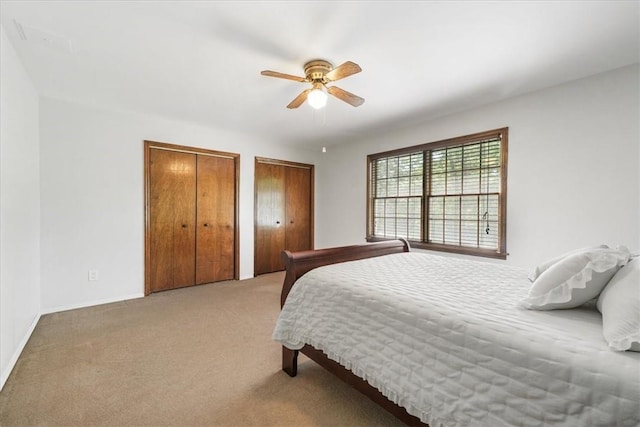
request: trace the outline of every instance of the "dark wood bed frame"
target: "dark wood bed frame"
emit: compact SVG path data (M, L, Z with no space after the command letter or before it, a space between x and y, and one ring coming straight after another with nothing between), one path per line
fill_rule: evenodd
M297 279L313 268L331 264L397 253L408 252L411 248L405 239L389 241L308 251L295 252L283 251L281 257L284 263L286 271L281 297L281 308ZM330 359L322 352L306 344L301 350L291 350L282 346L282 369L290 376L294 378L297 374L297 360L299 351L365 395L405 423L412 426L427 426L416 417L407 413L405 409L390 401L377 389L336 362Z

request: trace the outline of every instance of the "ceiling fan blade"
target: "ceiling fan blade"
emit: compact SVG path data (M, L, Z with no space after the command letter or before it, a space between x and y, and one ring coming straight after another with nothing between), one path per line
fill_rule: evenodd
M345 102L355 107L357 107L363 104L365 100L362 98L338 87L334 86L327 88L327 92L332 95Z
M362 71L359 65L350 61L348 61L330 71L326 74L326 78L330 81L335 81L349 76L358 73Z
M287 108L292 109L297 108L304 103L307 98L308 93L313 89L308 89L306 90L305 90L301 93L292 101L287 105Z
M261 72L261 75L275 77L280 78L297 81L300 82L307 82L307 79L302 77L292 75L273 71L269 70L265 70Z

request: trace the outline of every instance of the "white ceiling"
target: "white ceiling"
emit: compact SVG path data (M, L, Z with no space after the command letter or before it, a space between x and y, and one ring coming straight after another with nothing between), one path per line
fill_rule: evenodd
M639 62L639 1L208 1L1 1L2 25L41 95L121 110L144 112L232 130L314 149L380 131L383 127L402 126ZM266 69L302 76L304 63L314 58L326 59L336 66L348 60L358 63L364 71L333 84L367 99L358 109L330 96L326 109L316 113L306 104L293 111L285 106L309 84L263 76L259 72ZM21 27L27 40L21 38L17 27Z

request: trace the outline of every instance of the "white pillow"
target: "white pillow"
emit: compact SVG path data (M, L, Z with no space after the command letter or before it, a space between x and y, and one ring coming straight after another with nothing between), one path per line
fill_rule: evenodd
M640 258L635 258L617 272L602 292L597 303L598 310L602 313L603 327L603 335L612 350L623 351L628 350L640 352Z
M594 249L603 248L608 248L607 244L596 246L586 247L574 250L548 260L536 266L531 272L528 276L529 280L533 282L545 271L553 265L565 258L572 255L589 251Z
M608 282L619 269L626 264L629 258L629 251L623 247L619 249L599 248L588 250L571 255L552 265L535 280L530 289L527 298L520 302L524 308L537 310L551 310L577 307L597 297Z

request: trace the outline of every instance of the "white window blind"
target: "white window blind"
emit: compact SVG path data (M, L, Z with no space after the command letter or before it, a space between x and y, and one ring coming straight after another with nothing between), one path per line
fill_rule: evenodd
M402 237L412 240L421 240L421 229L424 170L423 153L416 153L379 159L372 164L372 174L375 178L375 197L373 202L374 220L374 235L391 238Z
M369 156L369 175L368 240L388 239L401 237L427 246L431 249L465 252L467 248L480 255L506 257L506 178L507 128Z
M501 150L499 139L492 139L472 144L443 148L428 152L431 166L430 183L427 202L429 214L428 223L429 235L428 242L479 248L498 249L498 232Z

